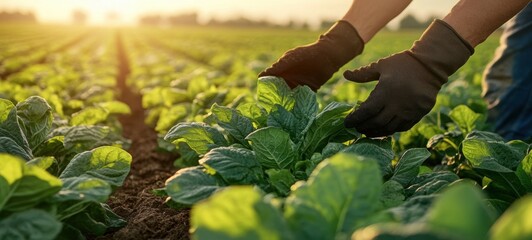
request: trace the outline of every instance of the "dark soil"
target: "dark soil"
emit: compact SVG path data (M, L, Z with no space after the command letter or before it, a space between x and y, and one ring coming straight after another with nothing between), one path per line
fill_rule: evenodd
M144 110L141 104L141 96L133 92L126 86L125 81L129 73L129 66L119 32L117 38L117 43L119 66L118 87L121 92L119 100L128 104L132 111L131 115L121 117L120 121L124 129L123 136L132 140L132 145L128 151L133 157L131 171L123 186L112 195L108 203L114 212L129 222L125 227L109 233L99 239L189 239L188 231L189 227L189 210L174 210L164 204L164 198L153 195L151 190L163 187L165 180L174 174L176 170L173 166L173 161L178 157L165 153L157 152L157 134L152 127L148 126L144 123Z

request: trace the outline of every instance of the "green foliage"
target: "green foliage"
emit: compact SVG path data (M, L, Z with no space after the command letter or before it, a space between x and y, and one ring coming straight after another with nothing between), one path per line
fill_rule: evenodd
M178 171L167 183L165 191L174 202L189 205L206 198L219 189L220 186L246 184L255 184L266 192L272 192L285 197L289 192L290 186L298 180L306 180L316 165L323 159L322 154L329 156L343 149L345 142L355 138L357 134L346 133L343 123L343 117L353 108L347 104L331 103L319 112L315 94L306 86L291 90L282 79L271 77L259 79L257 94L258 108L248 105L238 108L225 107L214 104L211 109L213 118L217 126L211 126L205 123L180 123L173 127L165 137L165 140L172 141L177 147L182 156L199 157L200 168L194 167ZM195 188L185 184L201 185ZM334 142L338 145L325 148Z
M370 217L377 213L379 208L380 187L381 183L377 165L374 161L350 154L340 154L324 162L318 166L307 182L295 189L287 199L283 209L279 208L275 200L270 197L264 197L261 192L250 187L231 187L216 194L208 200L198 204L192 209L191 231L194 239L327 239L342 238L348 236L355 228L363 226L371 222ZM235 213L245 217L234 218ZM356 177L344 178L351 175Z
M296 160L296 146L290 139L289 133L286 132L279 128L273 127L266 127L253 132L246 137L246 140L250 140L252 149L256 155L258 160L264 168L269 169L269 168L282 169L288 169L292 167Z
M170 141L176 144L180 142L184 142L193 150L198 154L205 154L210 150L214 148L228 145L227 141L224 136L219 130L208 125L203 123L195 123L180 123L175 126L171 128L167 135L165 136L165 140Z
M291 229L294 233L296 239L333 239L340 236L349 236L356 228L366 225L371 218L379 209L379 200L381 193L381 179L378 169L378 164L370 159L347 154L339 154L318 166L305 185L299 186L287 199L285 205L285 216ZM344 176L352 176L347 178Z
M268 199L263 199L263 194L258 190L247 186L245 187L234 187L227 191L222 191L211 198L195 206L192 211L191 225L191 231L193 239L253 239L275 240L292 239L286 222L282 215ZM237 213L239 217L230 216Z
M197 167L186 168L178 171L170 178L166 181L164 190L173 201L182 204L192 205L193 204L208 197L216 191L220 190L224 185L224 183L218 180L207 173L205 168L199 166Z
M410 149L405 152L401 157L399 161L394 170L391 180L397 181L399 183L403 186L408 186L410 182L417 176L419 172L419 168L423 162L430 156L430 152L428 150L419 148L420 149Z
M0 239L32 239L81 238L85 235L102 236L108 228L124 226L125 222L112 212L104 203L109 198L113 189L122 185L130 169L131 157L127 152L117 147L107 146L97 147L102 145L119 143L123 140L120 136L113 135L109 127L95 126L79 126L58 128L54 129L51 108L45 100L39 97L31 97L13 106L10 102L2 101L2 111L3 120L0 124L0 130L3 134L0 138L0 214ZM124 111L117 108L113 111Z
M519 200L502 215L493 226L490 231L490 235L491 239L496 240L502 239L513 240L521 240L528 239L532 238L532 225L529 219L532 214L532 196L526 196Z
M21 239L44 240L54 240L61 230L62 224L53 215L42 210L32 209L27 211L19 212L13 214L7 218L0 220L0 239Z

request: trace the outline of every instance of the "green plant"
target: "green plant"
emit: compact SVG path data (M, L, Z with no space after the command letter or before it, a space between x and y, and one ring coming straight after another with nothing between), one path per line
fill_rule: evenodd
M88 126L71 127L61 131L54 129L51 108L43 98L31 97L15 106L9 101L0 99L0 217L0 239L54 239L58 238L69 239L82 239L89 235L97 236L103 234L109 228L124 226L125 221L113 213L105 203L114 189L121 186L130 170L131 156L125 151L117 147L100 145L112 142L105 135L92 134L79 138L88 133L104 133L106 128L92 128ZM65 132L64 136L58 133Z
M292 91L282 79L269 77L259 79L257 90L257 104L243 104L234 109L214 104L211 109L213 122L218 126L213 126L203 123L179 123L170 130L165 139L172 142L178 147L182 156L198 157L200 166L181 169L167 181L164 191L175 203L190 205L206 198L214 192L226 186L252 184L259 186L266 192L274 192L281 196L286 196L290 191L290 186L298 180L305 180L318 163L323 159L322 155L328 155L342 148L344 142L353 140L358 134L343 127L343 118L353 109L350 105L333 102L319 111L315 94L307 87L298 87Z

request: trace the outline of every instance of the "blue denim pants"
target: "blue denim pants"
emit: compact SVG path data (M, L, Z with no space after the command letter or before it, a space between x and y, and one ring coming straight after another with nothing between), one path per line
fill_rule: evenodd
M483 96L488 104L488 122L492 123L496 132L508 140L517 139L528 141L532 140L532 5L530 2L526 7L513 18L509 22L501 38L500 45L496 51L494 59L490 63L484 72L483 91Z

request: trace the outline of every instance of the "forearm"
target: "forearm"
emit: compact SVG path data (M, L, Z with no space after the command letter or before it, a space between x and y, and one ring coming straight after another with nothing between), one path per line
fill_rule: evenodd
M529 0L461 0L455 5L451 11L443 20L453 27L457 33L474 47L483 42L487 37L508 20L526 6L529 2Z
M364 42L366 43L381 29L391 20L404 10L409 5L412 0L395 0L391 1L387 0L381 0L377 1L373 0L354 0L350 8L346 14L342 19L353 25Z

